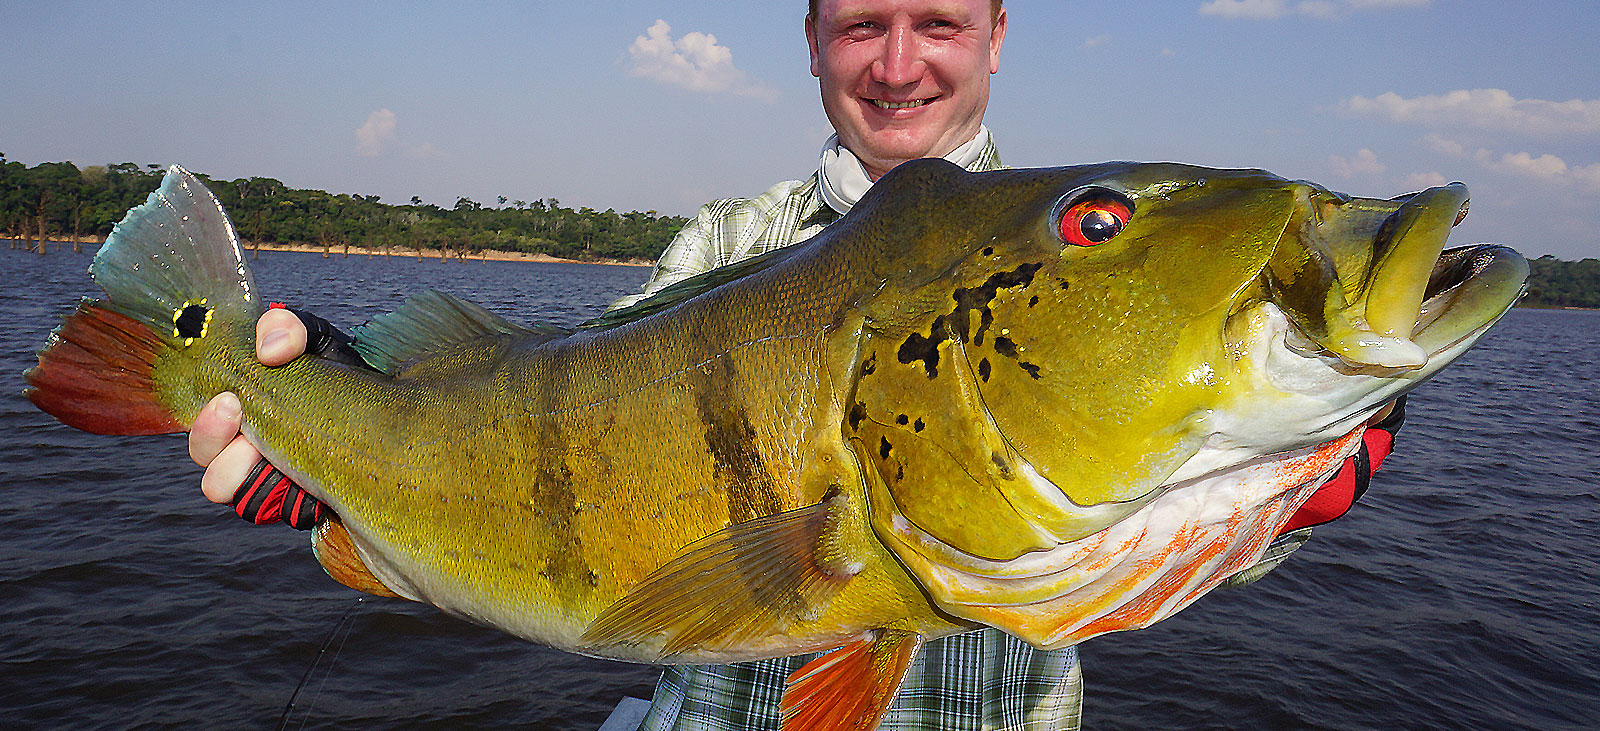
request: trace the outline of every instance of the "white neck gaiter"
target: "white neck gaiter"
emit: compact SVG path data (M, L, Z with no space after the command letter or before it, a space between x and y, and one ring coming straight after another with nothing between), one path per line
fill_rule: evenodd
M826 141L821 152L819 171L819 183L821 195L829 207L842 215L848 212L873 184L858 158L849 150L840 145L837 134L833 134ZM990 134L986 126L981 125L975 137L943 157L947 160L964 168L975 162L988 143Z

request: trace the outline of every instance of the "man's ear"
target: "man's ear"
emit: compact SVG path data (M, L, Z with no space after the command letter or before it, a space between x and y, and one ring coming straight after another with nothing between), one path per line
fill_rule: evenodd
M995 20L990 41L991 50L990 61L991 74L998 73L1000 54L1007 26L1007 18L1006 11L1003 6ZM813 59L815 58L815 50L813 50ZM816 62L813 60L813 68Z
M810 59L810 71L813 76L820 78L819 48L814 18L808 12L804 21L805 32L808 43Z

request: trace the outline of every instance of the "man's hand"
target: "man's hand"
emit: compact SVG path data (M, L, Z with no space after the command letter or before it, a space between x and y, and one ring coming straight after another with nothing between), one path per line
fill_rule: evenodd
M235 494L261 455L239 432L241 417L241 405L236 395L226 391L213 398L196 418L189 435L189 453L196 464L206 468L200 485L207 499L217 504L231 504ZM256 331L256 355L262 365L277 366L287 363L305 352L308 334L305 326L297 316L287 309L276 308L269 310L258 319Z

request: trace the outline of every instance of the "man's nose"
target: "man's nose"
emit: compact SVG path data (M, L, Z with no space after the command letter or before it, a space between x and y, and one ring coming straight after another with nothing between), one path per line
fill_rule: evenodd
M916 82L925 72L925 63L922 58L914 31L908 27L896 25L884 37L884 44L880 56L873 65L874 80L890 86L902 86Z

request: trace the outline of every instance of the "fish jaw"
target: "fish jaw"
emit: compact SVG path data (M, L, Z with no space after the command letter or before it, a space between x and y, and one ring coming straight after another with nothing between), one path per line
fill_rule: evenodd
M1454 361L1486 334L1512 306L1524 288L1528 270L1527 261L1509 247L1480 243L1443 252L1429 273L1407 341L1425 355L1418 366L1389 367L1378 364L1354 365L1300 329L1292 316L1272 301L1259 301L1232 316L1228 324L1229 360L1224 398L1207 416L1209 458L1198 455L1172 476L1178 481L1216 468L1225 453L1236 459L1323 442L1360 425L1387 403L1415 388Z
M1302 332L1328 352L1357 367L1422 368L1429 354L1412 339L1431 274L1442 254L1451 229L1465 217L1470 196L1465 185L1456 182L1387 201L1345 196L1310 184L1295 183L1295 220L1284 232L1263 275L1270 299L1280 306Z

